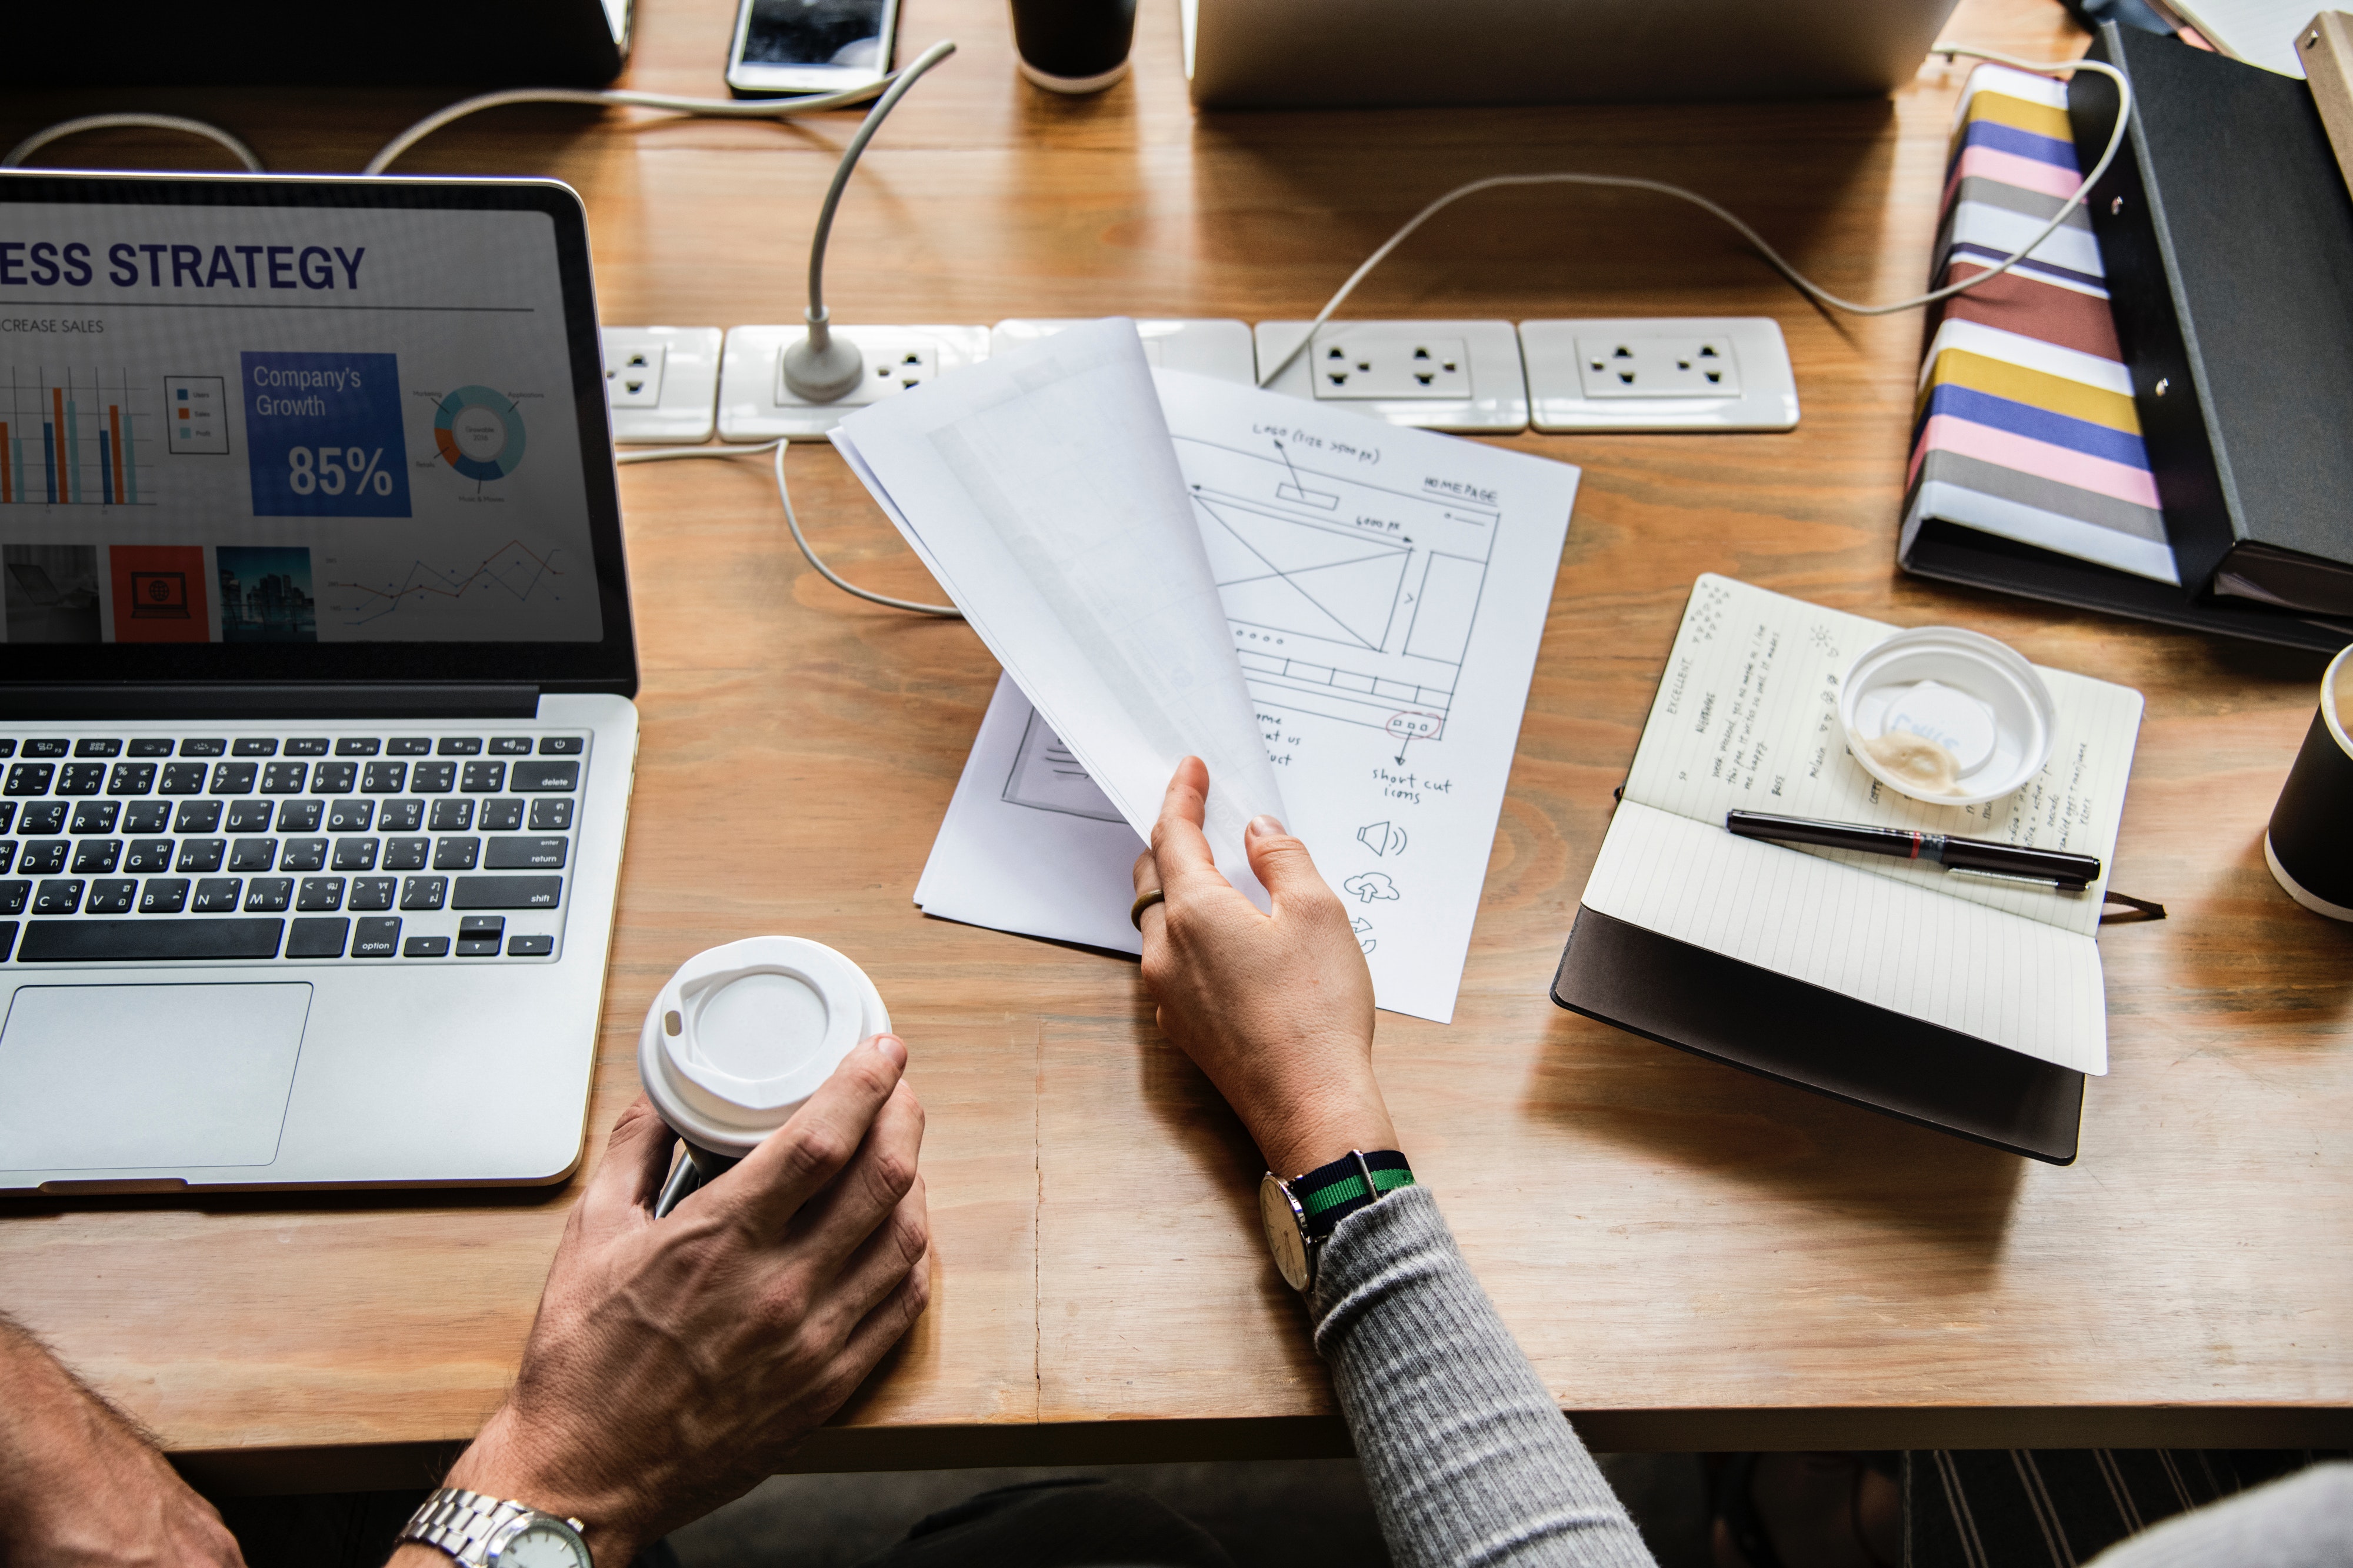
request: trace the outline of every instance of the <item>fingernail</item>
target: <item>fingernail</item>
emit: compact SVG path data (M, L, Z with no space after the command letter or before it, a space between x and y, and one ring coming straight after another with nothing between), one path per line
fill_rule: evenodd
M1282 835L1285 830L1282 824L1275 817L1270 815L1261 815L1253 818L1247 826L1250 837L1259 837Z
M908 1054L905 1046L896 1036L884 1034L874 1037L873 1045L876 1051L895 1068L904 1068L908 1059Z

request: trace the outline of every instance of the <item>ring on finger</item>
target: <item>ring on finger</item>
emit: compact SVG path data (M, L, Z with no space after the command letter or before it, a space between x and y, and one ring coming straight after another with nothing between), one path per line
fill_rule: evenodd
M1139 893L1131 905L1131 922L1140 932L1142 916L1148 908L1165 902L1164 889L1156 887Z

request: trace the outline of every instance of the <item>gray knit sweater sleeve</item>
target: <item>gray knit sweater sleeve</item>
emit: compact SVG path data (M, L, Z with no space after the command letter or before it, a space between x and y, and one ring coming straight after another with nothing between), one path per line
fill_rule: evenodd
M1653 1563L1628 1514L1530 1366L1461 1257L1428 1189L1413 1185L1344 1218L1324 1248L1314 1300L1316 1349L1329 1365L1391 1555L1399 1568L1499 1564L1515 1568L1646 1568Z

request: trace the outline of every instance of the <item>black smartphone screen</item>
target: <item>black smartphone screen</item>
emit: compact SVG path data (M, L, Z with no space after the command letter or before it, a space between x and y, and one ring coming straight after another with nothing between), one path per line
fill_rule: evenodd
M889 0L751 0L741 58L747 64L827 66L879 70L884 68L884 26Z

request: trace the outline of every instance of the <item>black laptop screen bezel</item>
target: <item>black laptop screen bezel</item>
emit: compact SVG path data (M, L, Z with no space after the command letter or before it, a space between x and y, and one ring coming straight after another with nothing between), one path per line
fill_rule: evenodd
M483 683L634 696L638 679L585 208L576 192L558 181L373 177L23 174L0 172L0 203L540 212L553 220L602 627L596 642L323 642L302 644L0 644L0 684L53 686L94 684L195 685Z

